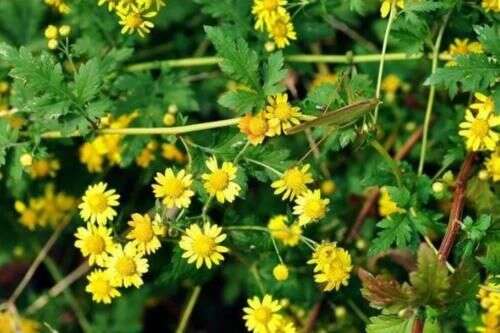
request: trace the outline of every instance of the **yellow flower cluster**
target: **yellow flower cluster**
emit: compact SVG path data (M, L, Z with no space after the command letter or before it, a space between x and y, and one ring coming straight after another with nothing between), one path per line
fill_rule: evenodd
M389 193L385 187L382 187L380 191L380 196L378 202L378 207L379 215L383 217L386 217L391 215L395 213L402 212L403 210L397 206L397 205L391 198Z
M126 34L132 34L136 32L142 37L149 33L154 26L150 19L156 16L161 8L167 4L162 0L98 0L98 6L106 5L109 11L114 11L119 19L119 23L122 27L121 33Z
M494 181L492 182L496 182L500 181L500 148L497 148L495 152L492 152L489 158L485 160L485 165L488 176Z
M382 18L386 18L389 14L391 10L392 2L394 0L383 0L380 9L380 13ZM404 9L405 1L403 0L396 0L396 7L401 8L399 9Z
M48 25L44 31L44 35L47 40L47 47L52 50L57 49L60 38L64 38L68 37L71 32L71 27L67 25L63 25L58 28L59 27L52 25Z
M347 285L352 267L351 258L348 252L342 248L336 246L336 243L327 242L316 246L312 257L307 263L315 265L314 269L315 275L315 281L323 286L324 291L338 290L343 285Z
M48 184L45 188L43 196L30 198L28 202L16 201L15 204L15 209L20 215L19 221L30 230L33 230L37 227L44 227L48 226L55 227L61 223L65 223L71 218L72 212L76 207L76 198L73 197L62 192L55 193L54 184Z
M500 12L500 1L498 0L482 0L482 6L485 10L487 12L492 11L496 13Z
M41 326L38 322L22 317L18 316L6 311L2 311L0 314L0 333L36 333L40 332Z
M103 166L106 162L111 166L120 164L122 157L121 153L123 136L114 134L106 134L102 135L99 135L90 142L85 142L80 148L79 154L80 156L80 161L85 164L89 172L100 172L103 170ZM137 117L137 113L135 112L130 114L119 116L116 120L108 117L101 119L102 128L109 128L113 129L126 128Z
M60 168L60 164L58 160L51 158L43 159L34 160L29 168L29 173L32 179L39 179L49 177L55 177L56 173Z
M286 246L293 247L299 244L300 238L302 234L302 227L296 222L290 225L287 224L288 218L284 215L276 215L270 219L267 226L271 236L277 239L282 242Z
M289 13L285 7L287 3L287 0L254 0L252 9L252 13L256 19L255 28L256 30L261 31L265 29L269 37L278 48L283 48L290 44L290 40L296 40L297 36Z
M473 151L483 151L487 150L491 151L495 151L498 145L500 139L500 135L496 129L494 128L500 125L500 116L495 115L495 104L492 97L476 92L475 95L476 100L470 105L465 114L465 120L459 124L460 129L459 134L466 139L466 148Z
M45 3L56 10L61 14L67 14L70 12L70 8L68 4L63 0L45 0Z
M446 63L446 66L454 66L457 64L455 58L460 55L473 54L479 54L484 52L482 45L479 42L475 41L470 42L467 38L463 39L455 38L453 43L449 45L449 49L442 53L442 56L446 57L451 59Z
M145 256L156 252L161 246L160 239L165 233L165 228L161 223L159 217L152 220L148 214L133 213L128 223L129 228L126 234L127 243L123 245L113 238L112 231L107 225L108 221L112 220L116 215L115 207L119 205L119 196L114 189L107 189L107 184L101 182L90 186L85 193L79 206L81 216L87 223L85 227L78 227L76 234L75 247L79 248L83 256L87 258L90 265L95 265L99 267L89 274L87 278L89 282L85 290L92 294L93 300L97 302L110 303L112 299L121 295L117 288L134 286L139 287L143 284L142 275L148 271L149 265Z
M156 161L156 153L159 146L158 142L154 141L150 141L146 146L139 154L136 158L136 163L139 167L144 168L148 168L155 159ZM186 162L186 156L182 151L177 148L175 144L167 143L161 144L161 153L162 157L166 160L181 164Z
M254 115L246 114L241 120L239 124L240 131L246 135L248 139L253 145L257 145L263 142L266 136L271 137L280 135L293 126L299 124L302 115L300 112L300 108L292 106L288 101L288 95L285 93L268 97L268 104L265 109L266 110Z
M478 296L480 300L481 307L486 311L482 316L483 325L477 329L478 332L489 333L495 333L500 331L500 286L490 283L486 286L480 288Z
M256 296L247 300L248 307L243 308L245 324L249 332L260 333L295 333L298 331L293 320L287 316L280 313L284 306L277 300L273 300L272 295L267 294L261 299Z

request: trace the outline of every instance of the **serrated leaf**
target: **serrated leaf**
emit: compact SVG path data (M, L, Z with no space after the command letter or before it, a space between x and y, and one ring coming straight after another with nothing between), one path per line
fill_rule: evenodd
M500 59L500 27L495 25L491 26L475 26L474 29L477 34L478 34L478 38L484 48L498 59Z
M413 227L411 224L411 220L407 218L404 214L392 214L392 215L380 221L377 226L382 229L377 233L377 237L373 241L368 253L370 255L374 255L382 251L384 251L390 248L392 244L396 244L398 247L403 248L407 246L415 235Z
M218 102L221 105L234 111L238 114L242 114L250 112L255 109L262 107L262 100L259 95L252 91L242 90L238 90L234 91L230 91L225 93L219 97Z
M268 61L264 69L264 82L263 89L266 96L276 94L283 91L284 88L282 82L285 78L287 74L287 70L283 68L284 64L284 58L282 52L275 52L269 56Z
M400 317L396 315L381 315L370 318L370 322L366 329L366 333L410 333L412 329L413 325L414 319L413 317L409 319Z
M101 86L102 80L101 68L98 59L92 59L87 62L79 67L77 72L74 78L74 82L72 85L72 91L75 97L80 104L83 104L93 99L99 91Z

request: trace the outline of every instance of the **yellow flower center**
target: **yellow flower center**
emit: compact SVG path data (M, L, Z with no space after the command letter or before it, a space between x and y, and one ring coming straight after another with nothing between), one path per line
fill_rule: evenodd
M287 27L286 23L280 20L277 20L272 27L272 34L277 38L286 38L288 30Z
M105 211L108 206L108 202L107 198L104 193L94 193L87 198L87 202L89 206L91 211L94 213L101 213Z
M309 200L304 206L304 214L309 217L313 219L315 219L319 218L323 216L325 211L325 207L321 201L317 199L312 199L314 200Z
M86 247L91 254L99 254L103 252L105 248L105 242L103 238L101 236L97 235L92 235L88 237L85 239Z
M138 241L145 242L149 242L154 236L153 228L152 227L151 223L147 222L142 222L144 223L137 223L135 226L134 233L135 237Z
M206 257L210 256L213 251L216 244L215 243L214 239L208 236L204 235L200 235L195 239L194 239L192 247L192 251L197 255L201 257Z
M209 179L208 180L210 187L215 191L221 191L227 188L229 181L229 176L226 171L221 170L217 170L211 174Z
M266 121L260 117L252 117L249 123L249 127L251 134L258 135L262 135L266 132L268 127Z
M125 25L132 28L137 28L141 26L143 22L143 20L140 14L138 13L131 13L129 14L128 14L125 21L126 21L126 24Z
M484 138L488 135L489 129L489 125L487 120L481 119L476 119L472 122L471 127L471 131L473 135L479 138Z
M257 321L264 324L268 322L271 318L272 314L272 312L268 307L264 306L260 306L259 308L255 310L255 314L254 314Z
M174 198L178 198L184 193L185 189L184 185L181 179L176 178L169 181L165 184L165 191L170 197Z
M95 294L104 295L105 295L109 294L111 287L109 283L106 279L101 278L93 281L92 286L92 288Z
M122 275L125 276L130 276L136 273L136 267L135 263L133 259L125 256L122 256L117 260L115 269Z
M279 6L279 0L264 0L263 2L263 6L266 10L271 11L272 11L276 10Z
M305 175L299 170L295 168L285 172L283 179L286 185L286 187L291 189L298 194L304 189L305 185Z

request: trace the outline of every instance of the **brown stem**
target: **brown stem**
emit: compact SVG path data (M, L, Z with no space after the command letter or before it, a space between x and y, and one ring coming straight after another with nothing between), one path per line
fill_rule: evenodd
M477 158L477 154L471 151L466 157L460 169L456 182L450 214L447 229L444 237L439 248L438 255L441 262L446 262L454 243L460 229L460 223L465 201L465 194L467 186L467 183L471 173L473 165Z
M361 209L356 218L355 222L348 233L346 238L346 242L349 243L353 241L357 237L360 230L365 220L369 214L372 210L378 199L380 193L379 189L374 189L369 195L366 199ZM411 151L415 144L419 141L422 136L424 128L420 127L412 134L394 156L394 160L400 161L406 157Z
M303 333L308 333L313 332L313 330L320 313L322 303L322 299L320 299L314 306L311 311L310 311L303 329Z
M424 326L424 322L420 318L416 318L414 321L412 329L412 333L422 333L423 331Z

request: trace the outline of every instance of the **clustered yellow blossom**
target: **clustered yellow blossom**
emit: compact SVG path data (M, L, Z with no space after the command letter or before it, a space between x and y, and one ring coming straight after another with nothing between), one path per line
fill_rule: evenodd
M495 115L495 106L492 98L481 93L475 93L476 101L470 105L465 114L465 120L459 124L460 129L459 134L466 139L466 148L473 151L483 151L487 150L491 151L495 151L498 145L500 139L500 135L496 129L494 129L500 125L500 116Z
M48 184L45 188L42 196L30 198L27 202L17 201L15 203L15 210L20 214L19 221L22 224L30 230L33 230L37 227L44 227L48 226L55 227L60 224L68 222L77 203L75 198L62 192L55 193L54 184Z
M482 7L486 10L484 11L488 12L492 11L496 13L500 12L500 1L498 0L482 0Z
M44 31L44 35L47 40L47 47L52 50L57 49L60 38L64 38L68 37L71 32L71 27L67 25L63 25L58 28L59 27L52 25L48 25Z
M315 265L314 269L315 275L315 281L323 286L324 291L338 290L343 285L347 285L352 267L350 254L345 249L337 247L336 243L326 242L316 246L311 259L307 262L310 264Z
M290 225L287 224L288 218L284 215L276 215L269 220L268 226L271 236L279 240L286 246L292 247L298 245L300 238L302 234L302 228L297 222Z
M393 0L383 0L380 9L380 13L382 18L386 18L389 14L391 10ZM404 9L405 3L405 1L403 0L396 0L396 2L395 4L397 8Z
M274 300L271 295L267 294L261 299L256 296L247 300L248 306L243 309L245 324L249 332L258 333L296 333L297 329L293 321L286 316L280 313L283 307L278 300Z
M85 290L92 294L92 298L95 302L110 303L112 299L121 295L117 288L122 287L126 288L131 286L140 287L143 283L142 277L149 269L148 259L144 256L154 253L161 247L160 238L165 235L165 228L158 217L152 220L148 214L133 213L128 224L129 228L125 236L127 242L122 244L112 235L112 231L108 224L117 214L115 209L118 205L119 194L113 189L108 189L107 183L100 183L89 186L82 198L82 202L79 207L81 216L86 222L86 226L77 228L75 245L87 259L91 266L95 265L99 267L90 273L87 277L88 283Z
M139 167L143 168L147 168L156 158L155 153L158 148L158 143L155 141L150 141L139 154L136 158L136 163Z
M264 140L266 136L269 137L280 135L293 126L299 124L302 116L299 107L292 106L288 101L288 95L284 93L268 97L268 104L264 110L255 115L248 114L241 118L239 125L240 131L247 136L249 142L255 145L261 144Z
M41 331L41 325L36 321L25 318L7 311L0 311L0 333L37 333Z
M122 158L122 144L123 136L114 134L103 134L97 136L92 140L83 144L80 148L79 154L80 156L80 161L85 164L89 172L101 172L106 162L111 166L120 165ZM130 114L120 116L116 119L108 117L101 119L102 128L118 129L128 127L133 120L137 117L137 113L135 112Z
M45 159L34 159L29 169L29 173L32 179L39 179L49 177L54 177L60 168L60 164L58 160L53 158L49 158Z
M392 103L395 99L396 94L399 89L400 89L402 85L402 81L397 75L393 74L388 74L383 80L381 85L381 89L385 92L385 98L387 102Z
M186 161L186 157L184 153L177 148L174 144L168 143L164 143L166 144L162 144L162 157L169 161L172 161L181 164L185 162Z
M483 308L485 312L482 316L482 326L478 327L477 330L478 332L489 333L493 333L500 332L500 286L489 282L486 286L482 286L479 291L478 296L480 300L481 307Z
M449 49L442 53L443 57L449 58L446 64L448 66L454 66L457 64L455 60L457 56L461 55L472 54L479 54L484 52L482 45L479 42L475 41L470 42L467 38L463 39L455 38L453 43L449 45Z
M397 205L392 199L387 189L388 188L382 187L380 191L380 196L378 202L378 207L379 215L383 217L386 217L391 215L395 213L402 212L403 210L397 206Z
M70 8L68 4L63 0L45 0L45 3L56 10L61 14L67 14L70 12Z
M105 5L109 11L114 11L118 17L119 23L122 27L121 33L126 34L132 34L136 32L142 37L149 33L154 26L150 19L156 16L161 8L167 4L162 0L98 0L98 5L100 6Z
M289 13L286 8L287 0L254 0L252 9L252 13L254 16L256 21L255 25L255 29L259 31L266 30L268 36L278 48L283 48L290 44L290 40L296 40L297 36Z

